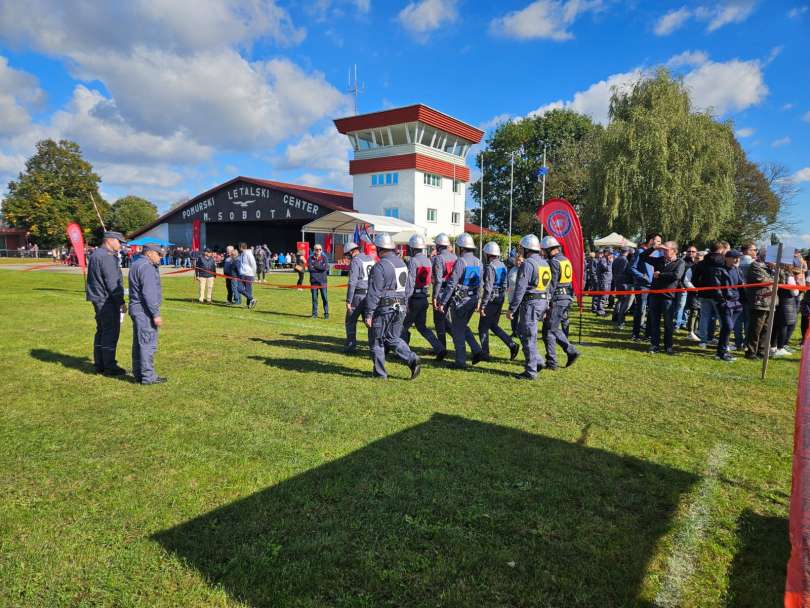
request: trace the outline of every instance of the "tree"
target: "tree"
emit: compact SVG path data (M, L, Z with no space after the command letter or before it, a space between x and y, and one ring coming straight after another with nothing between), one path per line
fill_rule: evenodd
M83 159L79 145L66 139L58 142L49 139L37 142L35 154L28 160L24 171L8 184L8 194L3 203L4 218L11 226L29 229L32 240L42 247L51 247L64 243L66 239L65 232L67 224L72 221L78 222L88 239L99 222L91 200L92 194L103 216L107 213L109 206L101 197L98 190L100 179L93 171L91 164Z
M107 222L109 228L119 231L126 235L139 229L155 221L158 216L156 206L147 200L139 197L130 195L120 198L113 203Z
M541 192L536 173L542 165L543 141L547 148L547 164L550 168L546 183L546 198L564 196L576 206L581 201L589 185L588 167L596 155L596 134L602 129L585 116L572 111L556 109L547 113L501 124L487 141L483 151L484 213L483 222L478 208L473 209L472 221L493 230L508 232L510 195L511 155L515 151L514 176L513 233L535 231L537 224L534 214L540 202ZM480 205L481 177L469 186L473 199ZM482 154L475 160L481 168Z
M654 78L639 81L628 94L614 92L611 99L610 122L600 141L598 160L591 165L591 185L584 215L589 218L592 235L615 230L629 236L638 236L654 230L680 242L714 240L721 234L735 212L735 142L730 124L717 122L707 113L693 112L688 92L681 81L673 79L663 67Z

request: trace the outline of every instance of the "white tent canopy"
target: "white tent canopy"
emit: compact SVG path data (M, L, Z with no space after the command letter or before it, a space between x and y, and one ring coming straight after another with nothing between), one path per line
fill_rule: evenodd
M423 231L419 230L405 230L398 233L392 235L392 239L396 245L406 245L411 237L417 234L424 237L425 241L427 245L433 245L434 243L433 239L429 237L424 236Z
M408 231L408 236L405 240L415 233L424 235L425 231L421 227L397 218L364 213L344 211L334 211L301 227L303 233L338 234L353 235L356 224L370 224L376 234L382 232L397 235Z
M605 237L594 241L594 245L597 247L637 247L637 244L627 239L623 236L615 232L613 232Z

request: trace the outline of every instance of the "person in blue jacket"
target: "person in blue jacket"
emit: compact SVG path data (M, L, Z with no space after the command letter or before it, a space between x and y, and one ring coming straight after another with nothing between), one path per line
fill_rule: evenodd
M480 316L478 327L478 333L484 360L489 360L490 355L489 342L489 332L494 333L507 347L510 351L510 360L514 360L519 352L519 346L499 325L507 287L507 270L500 258L501 253L499 245L492 240L484 245L483 252L487 259L487 263L485 267L482 293L478 308Z
M157 376L154 369L154 357L157 349L158 331L163 324L160 311L162 296L159 267L162 252L159 246L147 243L144 247L144 254L134 262L129 272L129 291L130 301L129 312L133 325L132 370L135 381L145 385L159 384L168 381L165 377Z
M344 352L348 354L355 351L357 346L356 335L357 322L363 313L368 289L368 280L370 271L375 262L372 257L361 252L358 244L351 241L344 246L344 253L350 257L349 276L346 303L347 310L345 323L346 341Z
M316 244L314 248L314 252L310 255L308 263L310 276L312 308L312 318L318 318L318 293L320 293L323 306L324 319L329 319L329 311L327 291L327 283L328 279L329 263L326 257L322 252L322 245Z
M630 271L633 277L633 289L644 292L649 291L653 278L654 269L652 264L645 262L642 256L646 250L652 249L653 253L649 257L656 257L660 255L657 250L661 245L663 239L658 233L648 235L644 245L638 248L630 266ZM636 341L645 341L649 335L647 320L648 293L641 293L636 295L631 340Z

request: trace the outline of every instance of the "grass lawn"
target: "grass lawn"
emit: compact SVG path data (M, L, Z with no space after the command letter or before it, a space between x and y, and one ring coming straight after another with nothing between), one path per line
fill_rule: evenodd
M407 368L391 361L389 382L372 381L366 348L354 356L342 355L343 291L332 289L333 316L329 321L309 319L309 293L259 288L256 311L194 304L192 278L164 278L165 313L156 368L171 382L148 388L91 374L93 317L78 275L0 270L1 401L0 412L0 606L268 606L411 607L780 606L788 551L787 528L793 417L798 357L772 361L767 382L759 381L759 365L743 360L727 365L681 340L679 357L651 356L611 329L609 321L585 315L584 356L572 368L542 375L537 383L518 383L509 376L520 369L499 341L492 349L498 360L461 373L426 358L421 377L409 383ZM119 362L130 369L131 323L126 320L119 345ZM214 298L224 300L224 283L217 281ZM426 355L427 344L416 334L413 344ZM273 283L291 282L290 276L272 276Z

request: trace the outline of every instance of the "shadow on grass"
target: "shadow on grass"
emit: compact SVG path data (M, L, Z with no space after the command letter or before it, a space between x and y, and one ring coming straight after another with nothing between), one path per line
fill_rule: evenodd
M783 517L774 517L759 515L750 510L745 510L738 521L737 531L740 547L733 560L729 575L729 589L727 606L737 608L751 608L765 606L782 606L786 575L786 567L790 552L788 529L788 520Z
M44 349L31 349L30 354L33 358L46 363L55 363L67 368L74 369L86 374L97 375L93 362L87 357L79 357ZM124 376L110 376L112 378L124 381L131 381L131 378Z
M289 371L328 374L335 374L347 377L354 377L371 378L371 372L365 372L352 368L333 363L329 363L312 359L302 359L256 356L254 355L247 358L262 362L271 367L275 367L282 370Z
M666 532L679 498L697 479L689 473L596 449L460 417L436 414L429 421L380 439L355 452L152 536L154 540L198 570L211 584L250 606L629 606L650 607L638 597L648 562L660 536Z
M82 289L56 288L49 287L40 287L36 288L33 288L33 291L42 291L63 292L76 293L80 293L84 294L86 290Z

